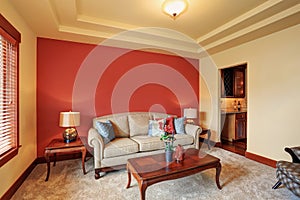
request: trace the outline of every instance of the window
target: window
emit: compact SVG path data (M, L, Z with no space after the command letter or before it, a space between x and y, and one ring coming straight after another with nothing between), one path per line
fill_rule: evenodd
M18 57L18 53L19 45L21 37L19 32L0 14L0 167L16 155L17 155L19 146L18 121Z

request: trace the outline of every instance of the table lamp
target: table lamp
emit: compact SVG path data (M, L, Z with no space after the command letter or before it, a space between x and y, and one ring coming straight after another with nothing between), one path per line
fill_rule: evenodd
M67 127L63 133L63 138L65 143L69 143L76 140L78 135L77 131L75 127L80 125L80 112L74 112L70 111L68 112L60 112L60 116L59 125L61 127Z
M184 117L186 117L187 121L187 123L191 124L195 124L194 123L193 119L197 118L197 109L195 108L185 108L184 111Z

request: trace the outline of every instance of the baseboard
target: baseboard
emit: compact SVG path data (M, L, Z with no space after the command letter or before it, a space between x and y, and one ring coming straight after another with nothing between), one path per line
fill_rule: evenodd
M263 164L270 166L274 168L276 168L276 165L277 161L271 159L258 155L251 153L246 151L245 153L245 157L247 158ZM220 142L216 142L215 145L215 147L219 147L222 148L222 143Z
M222 143L220 142L216 142L214 146L217 147L222 148Z
M37 163L35 159L30 165L22 174L16 181L8 190L0 199L3 200L9 200L14 194L26 179L28 176L37 165Z
M245 157L247 158L258 162L272 167L275 168L276 168L276 165L277 161L271 159L258 155L248 152L245 152Z

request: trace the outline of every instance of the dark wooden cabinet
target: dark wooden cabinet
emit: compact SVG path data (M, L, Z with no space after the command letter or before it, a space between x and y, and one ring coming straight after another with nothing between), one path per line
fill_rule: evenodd
M247 117L246 113L237 113L235 117L235 140L244 139L248 138L246 133L247 129L246 130L247 125L246 124L247 122L246 115Z
M232 67L223 69L221 69L221 81L222 79L221 88L221 97L224 98L232 97L235 98L244 98L245 96L245 76L246 64L242 65L240 65L236 67Z
M221 118L223 127L222 126L221 139L224 140L232 142L237 140L246 139L247 137L247 113L245 112L241 112L243 113L236 113L226 114L222 114Z
M244 98L245 96L245 85L244 87L245 79L245 68L238 68L234 70L234 97L240 98Z
M221 79L222 81L221 86L222 90L221 93L222 97L234 97L234 81L233 83L234 77L234 72L232 68L221 69Z
M232 141L234 139L235 135L235 115L233 114L222 114L221 117L221 124L222 128L221 135L221 139L227 141Z

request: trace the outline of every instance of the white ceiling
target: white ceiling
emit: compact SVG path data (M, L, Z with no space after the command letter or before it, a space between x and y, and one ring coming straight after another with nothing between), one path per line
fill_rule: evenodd
M173 46L174 47L190 53L199 53L199 49L190 43L194 43L198 44L210 53L215 53L223 50L252 40L289 27L300 23L300 0L189 0L189 9L175 20L163 13L161 7L163 0L25 0L10 0L14 6L38 37L43 37L96 44L110 38L125 32L133 32L136 34L129 36L134 38L135 42L151 43L155 47L153 40L158 41L157 45ZM141 36L141 32L147 35ZM183 40L189 42L183 44ZM186 39L181 39L183 35Z

